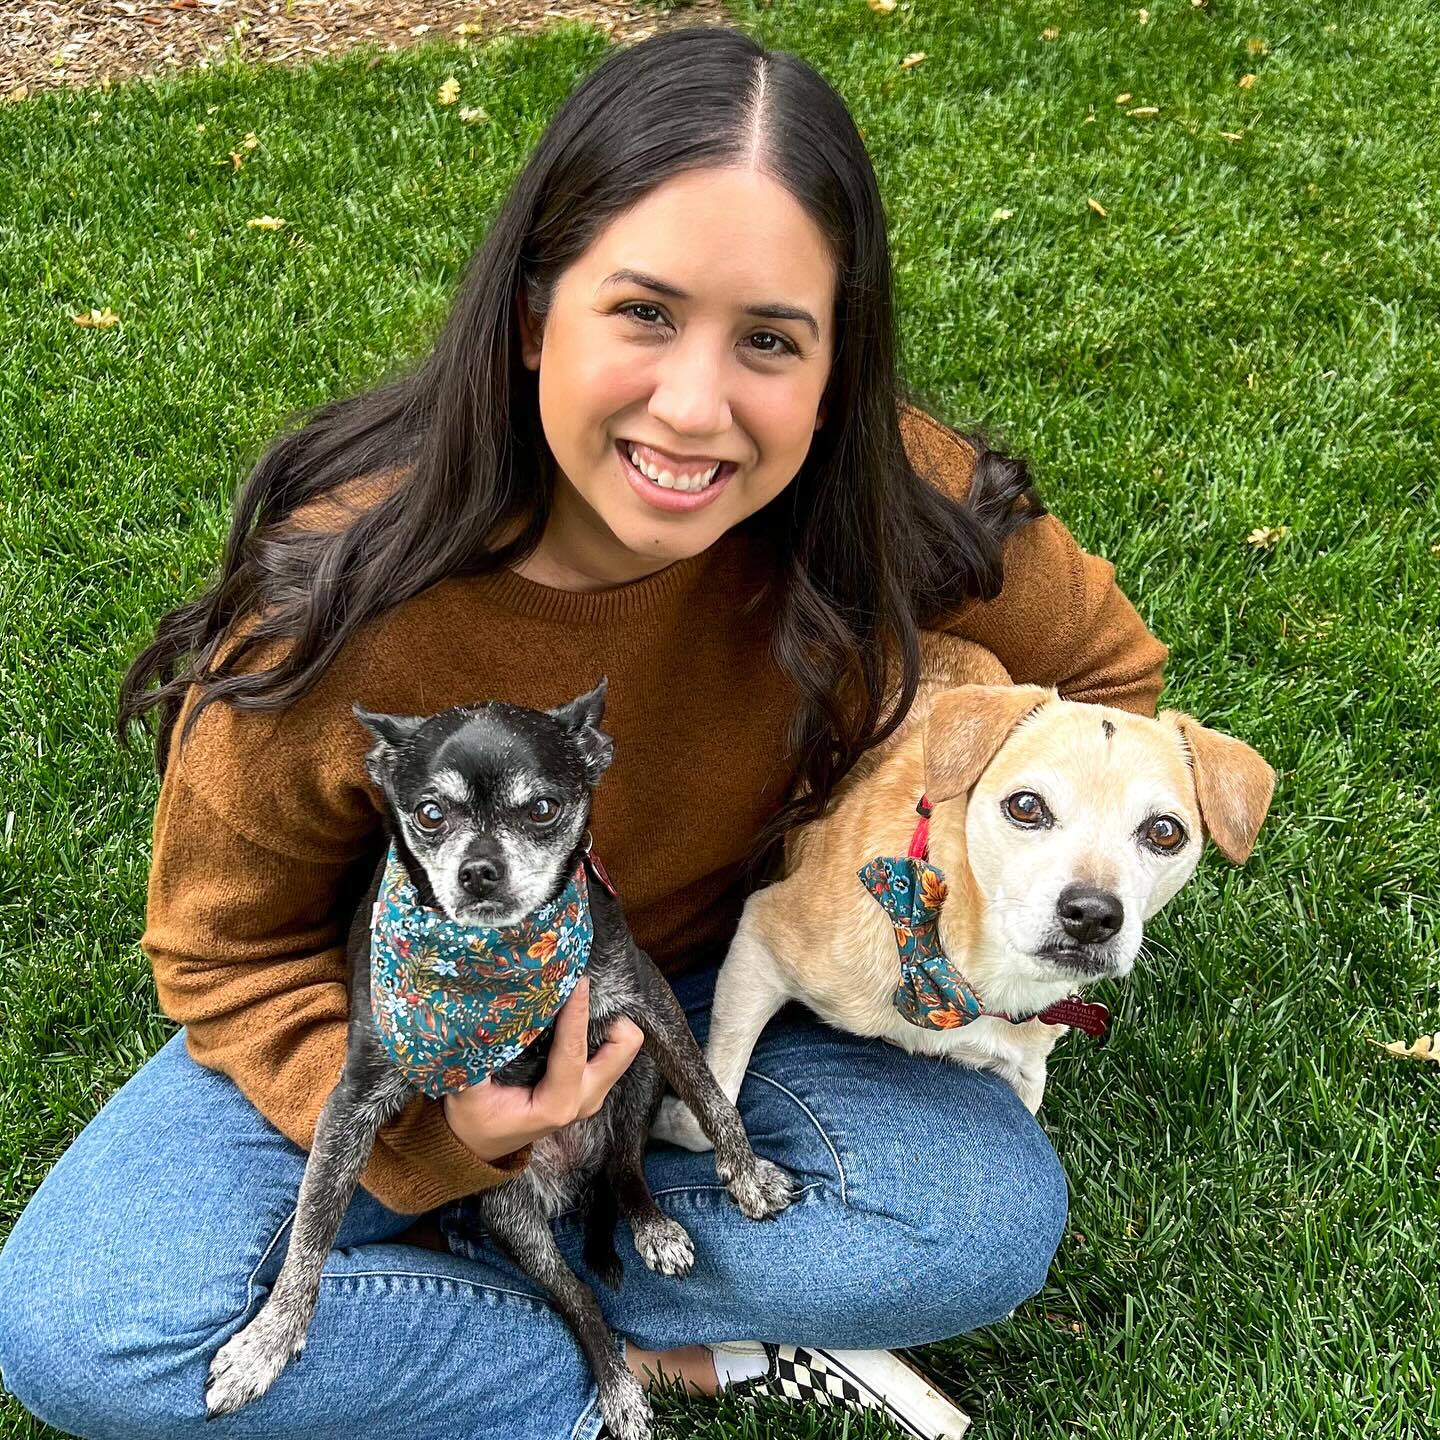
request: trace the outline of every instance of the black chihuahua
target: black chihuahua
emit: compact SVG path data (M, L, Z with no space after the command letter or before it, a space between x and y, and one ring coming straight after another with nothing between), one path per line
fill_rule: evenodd
M612 1236L617 1212L624 1214L645 1265L663 1274L684 1275L693 1265L693 1245L683 1226L660 1211L643 1176L643 1150L666 1081L691 1108L715 1146L716 1171L746 1216L769 1219L788 1205L794 1193L787 1173L753 1153L737 1112L709 1071L670 986L631 935L620 904L588 850L592 791L613 757L613 740L599 730L608 686L603 678L594 690L555 710L539 711L496 702L447 710L429 718L354 711L378 742L366 757L367 771L383 795L387 835L420 904L459 924L499 931L556 902L585 866L593 931L586 971L590 979L589 1048L596 1051L616 1016L626 1015L644 1032L644 1046L594 1116L578 1120L533 1144L529 1165L515 1177L466 1201L513 1261L549 1293L577 1336L597 1379L601 1412L616 1440L643 1440L651 1431L651 1406L626 1366L592 1292L566 1265L547 1222L568 1205L587 1206L586 1260L611 1284L620 1277ZM299 1193L288 1252L274 1287L256 1316L217 1352L206 1385L207 1419L230 1413L264 1394L289 1360L303 1349L318 1295L320 1274L379 1129L424 1090L412 1071L400 1068L379 1032L371 1008L372 926L379 926L387 861L383 857L350 929L348 944L350 1011L346 1060L338 1083L321 1110ZM494 1083L532 1086L542 1077L552 1031L548 1028L520 1054L489 1074Z

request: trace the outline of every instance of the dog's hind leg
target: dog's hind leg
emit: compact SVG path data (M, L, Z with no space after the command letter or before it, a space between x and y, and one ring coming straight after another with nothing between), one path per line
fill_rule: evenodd
M764 910L773 903L776 886L750 897L716 982L705 1059L726 1099L734 1104L738 1098L750 1056L766 1024L793 995L782 968L765 939ZM658 1138L697 1152L711 1149L711 1141L692 1110L681 1099L667 1098L662 1104L652 1133Z
M345 1074L321 1110L302 1180L286 1258L268 1298L256 1316L221 1348L210 1365L205 1391L207 1419L232 1412L263 1395L290 1360L302 1351L318 1297L321 1272L379 1129L392 1118L415 1092L393 1071L373 1094L361 1093Z
M473 1197L474 1206L498 1244L524 1273L547 1291L576 1336L596 1378L600 1408L607 1427L617 1440L648 1440L654 1419L645 1393L623 1359L616 1338L606 1322L593 1293L568 1267L544 1218L521 1182L493 1188Z

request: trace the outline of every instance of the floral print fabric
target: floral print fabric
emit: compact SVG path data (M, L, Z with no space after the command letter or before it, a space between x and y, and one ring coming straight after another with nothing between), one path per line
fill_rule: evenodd
M584 861L556 900L532 913L516 926L499 929L467 926L421 904L392 843L372 913L370 1004L375 1027L392 1061L422 1093L433 1098L476 1084L517 1056L547 1029L585 971L594 935Z
M910 1023L923 1028L944 1029L961 1027L983 1014L981 1001L943 951L938 932L938 916L949 889L940 870L924 860L913 857L877 857L857 872L862 883L889 916L894 927L900 962L900 979L892 997L896 1010Z

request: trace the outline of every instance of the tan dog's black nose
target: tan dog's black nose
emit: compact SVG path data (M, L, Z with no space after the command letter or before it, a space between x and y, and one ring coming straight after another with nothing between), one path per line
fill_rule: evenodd
M500 872L498 867L488 859L481 858L464 862L459 871L460 883L465 890L477 899L486 899L494 890L500 881Z
M1070 884L1060 894L1057 901L1057 913L1062 927L1069 936L1082 943L1091 944L1108 940L1120 929L1124 918L1123 904L1113 893L1089 885Z

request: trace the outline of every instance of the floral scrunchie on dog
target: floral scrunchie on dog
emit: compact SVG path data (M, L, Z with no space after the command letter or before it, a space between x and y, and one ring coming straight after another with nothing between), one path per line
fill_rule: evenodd
M875 858L858 872L861 882L887 913L894 926L902 976L891 999L903 1019L922 1028L945 1029L961 1027L984 1013L980 999L943 952L938 931L938 916L949 889L941 871L923 859L894 856Z
M370 1005L375 1027L391 1060L421 1092L433 1099L478 1083L516 1057L549 1027L582 975L590 954L593 930L585 862L580 863L559 897L511 927L497 929L459 924L437 910L421 904L392 843L372 914Z

